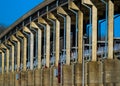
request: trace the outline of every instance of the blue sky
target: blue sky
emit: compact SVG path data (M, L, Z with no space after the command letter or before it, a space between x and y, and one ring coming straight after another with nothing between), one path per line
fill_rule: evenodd
M44 1L42 0L0 0L0 24L2 24L8 27L9 26L22 16L31 9L42 2Z
M7 27L8 27L12 24L18 19L30 10L42 2L44 1L42 0L0 0L0 24L2 24L6 26ZM120 17L118 17L114 19L114 36L117 37L119 36L120 38L120 34L118 28L119 30L120 24ZM106 32L105 31L106 26L106 22L107 21L101 23L101 34L104 36Z

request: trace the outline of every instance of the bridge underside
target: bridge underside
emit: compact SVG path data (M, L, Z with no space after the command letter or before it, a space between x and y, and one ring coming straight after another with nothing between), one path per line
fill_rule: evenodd
M115 19L120 16L120 0L47 0L26 14L12 25L5 31L0 35L0 62L1 60L0 67L0 86L120 86L120 37L114 37L114 31L115 27L114 23ZM103 30L101 26L104 21L104 25L105 31L100 31ZM102 36L102 32L106 32L104 36Z

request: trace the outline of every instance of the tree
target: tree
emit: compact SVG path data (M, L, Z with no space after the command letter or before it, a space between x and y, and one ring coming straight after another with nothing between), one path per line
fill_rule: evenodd
M0 35L6 28L4 25L0 24Z

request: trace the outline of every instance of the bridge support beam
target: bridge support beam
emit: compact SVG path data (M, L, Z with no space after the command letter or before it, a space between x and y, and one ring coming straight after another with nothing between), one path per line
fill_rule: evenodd
M9 49L3 44L1 44L1 48L6 49L6 73L10 72L9 71L9 55L10 57Z
M11 51L12 49L11 55L12 53L11 57L12 55L11 60L12 58L11 64L12 62L12 68L11 72L14 72L14 45L9 41L7 41L7 44L11 46Z
M43 18L39 17L38 22L45 25L46 27L46 31L45 29L46 33L46 45L43 46L46 46L46 67L48 67L49 69L50 63L50 26Z
M2 55L2 62L1 60L2 64L2 74L4 74L4 62L5 54L0 48L0 52Z
M2 74L0 74L0 86L3 86L4 84L4 62L5 54L0 48L0 52L2 55L2 62L1 60L2 64Z
M114 26L114 2L113 4L112 0L108 0L108 59L113 59L113 40Z
M63 15L64 16L65 14L66 22L64 23L66 27L63 29L66 29L66 39L65 43L66 47L66 64L69 65L70 65L70 41L71 37L70 39L71 35L70 37L71 27L71 19L69 15L68 15L66 11L65 13L65 11L62 7L58 7L57 10L58 13Z
M17 51L14 53L17 53L17 71L19 71L20 67L20 42L13 34L10 39L11 39L11 41L17 42Z
M27 39L22 32L18 31L16 35L18 36L16 37L19 37L23 39L23 51L20 53L23 53L23 71L26 71L26 65L27 53Z
M36 53L37 55L37 59L38 63L37 68L40 69L41 67L41 53L42 45L41 47L42 41L42 32L40 28L39 28L35 22L31 22L30 27L32 28L30 29L37 30L37 39L35 40L37 40L36 44L37 48L36 46L37 50L36 52L38 53Z
M55 32L52 33L55 33L55 37L56 37L54 41L55 47L55 66L58 67L59 60L59 56L60 50L59 52L60 48L59 49L60 42L59 44L60 40L59 42L60 38L60 24L59 20L55 17L53 13L49 13L47 14L48 18L53 19L51 20L55 21Z
M25 27L23 29L24 32L27 34L29 33L31 35L28 37L28 40L31 41L29 42L30 45L28 46L30 50L29 55L28 55L28 61L30 59L30 70L33 70L33 58L34 58L34 36L33 34L28 27ZM30 37L30 38L29 37Z

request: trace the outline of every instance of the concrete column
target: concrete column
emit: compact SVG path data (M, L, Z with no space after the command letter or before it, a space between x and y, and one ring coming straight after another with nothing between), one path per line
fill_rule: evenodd
M60 47L60 23L58 19L53 15L55 14L49 13L48 15L48 19L49 18L55 21L55 66L58 67L59 60L59 56L60 50L59 52L60 48L59 45Z
M78 63L82 63L83 51L82 47L83 49L83 13L80 9L74 2L70 1L69 2L69 9L72 9L78 11L78 44L77 42L78 46Z
M41 49L42 45L41 47L42 41L42 33L41 29L37 26L38 25L34 23L36 22L31 22L30 27L31 25L31 29L33 29L37 30L37 44L36 42L37 48L37 54L36 52L38 60L38 64L37 68L40 69L41 67Z
M20 43L18 39L13 35L12 35L10 39L11 39L11 41L17 42L17 52L16 50L17 54L17 71L19 71L20 65Z
M39 20L38 18L39 23L47 25L46 26L46 66L49 67L50 65L50 26L44 19L40 17Z
M70 17L65 11L62 7L58 7L57 10L57 12L63 15L65 15L66 19L66 24L65 22L66 26L66 64L69 65L70 65L70 44L71 40L70 42L71 37L70 39L71 35L70 37L71 27L71 18Z
M92 9L92 61L97 61L97 9L93 4Z
M1 44L1 48L7 49L6 50L6 71L8 74L9 70L9 55L10 57L9 53L9 49L3 44Z
M23 52L22 50L23 56L23 71L26 71L26 64L27 54L26 56L27 52L27 39L23 34L23 32L22 34L19 30L17 33L17 36L23 39Z
M113 59L113 40L114 26L114 2L113 4L112 0L108 0L108 59Z
M11 61L12 65L12 72L14 72L14 45L9 41L7 41L7 44L11 46L12 50L12 54L11 52L12 56L12 63Z
M30 47L29 45L30 49L30 58L29 56L30 60L30 70L33 70L33 63L34 51L34 36L32 32L31 32L29 28L25 27L24 26L23 31L30 34Z
M84 4L92 5L92 61L96 61L97 59L97 9L95 5L89 0L82 0Z
M0 52L2 55L2 74L4 74L4 53L0 48Z

